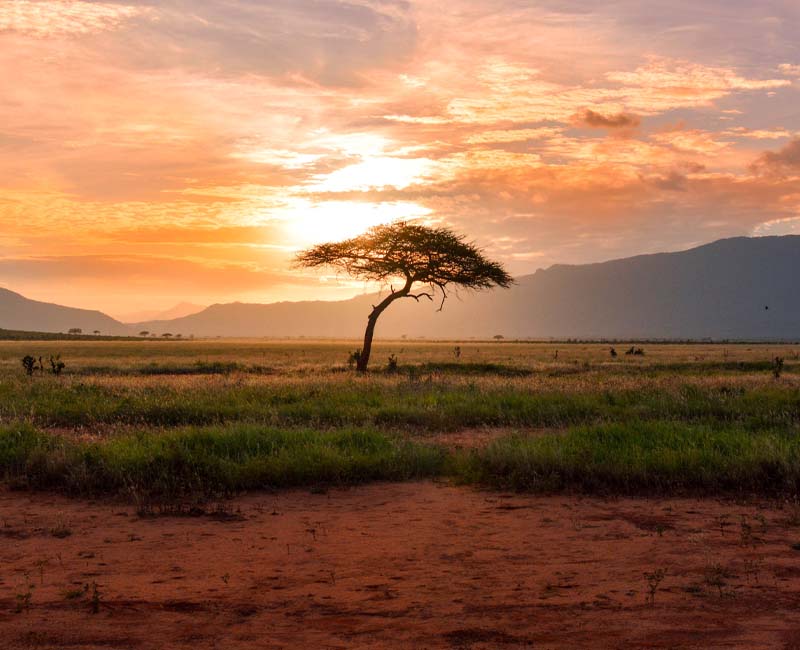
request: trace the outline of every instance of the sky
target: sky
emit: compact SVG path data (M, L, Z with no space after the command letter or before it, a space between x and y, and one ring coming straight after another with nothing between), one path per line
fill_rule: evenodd
M103 310L113 315L169 307L180 301L199 303L347 298L369 288L347 278L291 268L292 255L311 244L352 236L373 225L404 218L453 227L519 276L556 263L580 264L651 252L680 250L725 237L800 233L800 3L794 0L674 0L658 3L635 0L108 0L1 0L0 5L0 285L35 299Z

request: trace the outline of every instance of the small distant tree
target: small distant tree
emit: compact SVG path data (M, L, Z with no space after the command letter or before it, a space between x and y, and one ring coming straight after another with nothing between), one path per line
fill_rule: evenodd
M80 328L71 328L67 331L69 335L78 335L82 334L82 329Z
M94 330L93 333L95 335L100 335L101 332L98 330Z
M139 332L139 336L142 337L148 337L150 334L150 332L146 330L144 330Z
M505 337L502 335L498 334L494 336L493 339L499 341L504 339Z
M164 338L171 338L172 336L172 334L170 333L163 333L162 336Z
M336 243L321 244L301 252L295 259L295 265L311 268L329 267L355 278L389 285L390 293L372 309L367 319L363 345L357 360L357 371L367 371L375 327L379 317L394 301L404 298L433 300L437 290L441 296L440 311L452 287L478 290L499 286L507 289L514 280L499 263L487 259L479 248L447 228L434 228L399 220L393 224L376 226L359 236ZM395 279L403 283L398 290L390 283Z

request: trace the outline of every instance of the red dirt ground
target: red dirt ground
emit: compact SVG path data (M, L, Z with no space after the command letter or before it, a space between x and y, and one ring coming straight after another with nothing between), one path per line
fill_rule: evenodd
M537 648L800 648L800 552L791 547L800 540L797 511L765 503L738 504L707 499L617 499L509 495L429 483L381 484L317 494L301 491L243 496L229 503L242 517L137 517L130 506L74 500L52 495L0 492L0 648L142 649L359 648ZM99 612L93 614L90 596L66 597L66 591L97 583ZM651 606L644 572L666 569Z

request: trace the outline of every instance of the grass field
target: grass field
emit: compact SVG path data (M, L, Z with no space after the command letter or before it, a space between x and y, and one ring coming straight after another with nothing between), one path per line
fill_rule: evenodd
M341 484L430 477L530 491L637 494L648 493L751 493L796 495L800 486L800 346L771 344L638 344L644 355L625 355L631 344L614 344L619 356L611 357L608 344L503 342L382 342L375 347L373 372L360 377L346 366L355 342L295 341L35 341L0 341L0 475L11 485L65 490L79 494L122 494L142 501L232 494L246 489ZM39 371L27 377L20 361L25 354L46 359L57 353L67 365L61 376ZM776 355L786 360L778 378L773 371ZM457 434L469 444L450 445L448 434ZM398 357L397 371L387 369L388 356Z

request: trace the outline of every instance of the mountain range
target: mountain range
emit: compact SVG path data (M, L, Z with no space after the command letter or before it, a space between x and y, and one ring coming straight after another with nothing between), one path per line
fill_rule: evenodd
M186 316L198 313L204 309L205 305L199 305L187 302L182 302L166 310L148 310L117 315L115 319L121 322L130 324L154 320L169 320Z
M502 335L509 338L800 339L800 236L789 235L780 237L736 238L726 239L681 252L651 254L587 265L556 265L519 278L511 289L451 295L440 312L436 303L400 300L383 314L377 328L377 337L480 338ZM262 304L231 303L211 305L198 313L126 325L98 311L83 310L30 300L0 287L0 328L36 331L62 331L79 326L85 334L98 330L104 334L135 334L142 330L199 337L316 337L359 338L376 295L362 295L345 301L311 301Z

